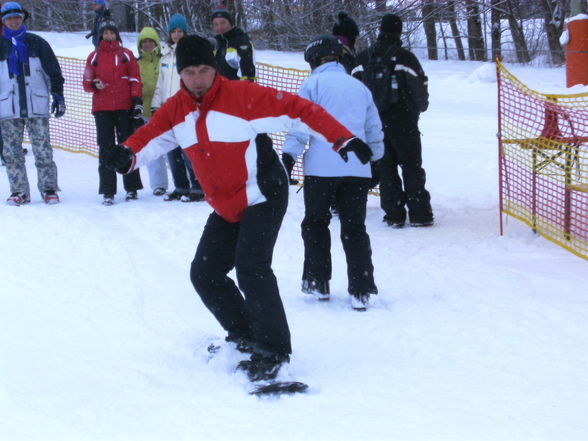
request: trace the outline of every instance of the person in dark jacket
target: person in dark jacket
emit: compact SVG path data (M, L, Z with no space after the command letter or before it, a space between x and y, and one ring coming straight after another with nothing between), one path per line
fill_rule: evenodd
M93 27L92 31L88 34L86 36L87 39L92 38L92 42L95 48L98 48L99 44L101 40L100 32L99 32L103 22L109 20L111 16L110 10L107 10L105 0L93 0L92 2L95 14Z
M226 8L218 8L213 11L212 17L212 21L217 47L215 56L216 64L219 73L227 78L234 80L238 79L254 81L256 78L255 74L254 51L253 46L248 36L241 28L234 26L234 21L232 16Z
M356 61L356 40L359 35L359 29L355 21L344 12L340 12L338 15L337 21L333 27L332 33L343 45L343 55L340 62L345 68L346 72L350 74L357 64Z
M422 153L421 136L418 125L419 113L412 109L404 96L400 93L400 99L386 112L379 111L384 130L385 155L379 163L380 183L380 204L385 213L384 221L393 228L402 228L405 224L408 210L408 217L411 226L430 226L434 222L429 193L425 187L426 175L422 165ZM394 69L426 80L424 72L416 56L408 50L403 48L401 39L402 21L400 17L394 14L388 14L383 17L376 42L357 56L358 66L354 69L354 73L365 68L369 62L371 56L393 54L396 64ZM402 180L398 172L399 165L402 170Z
M252 381L273 379L292 352L289 329L275 276L271 267L274 247L288 203L288 176L275 150L254 145L255 133L295 129L318 134L330 142L328 146L346 158L353 152L365 164L372 155L370 148L320 106L296 95L244 81L231 81L216 73L212 44L206 39L195 35L188 35L179 41L176 52L177 68L182 80L181 90L167 101L149 122L113 151L109 164L120 173L128 173L159 155L180 145L190 157L205 193L207 201L214 209L207 221L191 267L191 280L202 300L225 330L232 341L245 341L252 354L249 360L242 360L238 366ZM234 267L238 286L228 275Z
M101 39L99 47L88 56L83 79L83 86L85 91L93 94L92 109L96 124L97 140L99 148L99 194L103 194L103 205L113 205L115 195L117 191L117 178L116 173L105 165L105 159L110 153L116 143L115 138L120 143L125 141L133 131L133 124L130 118L140 118L143 111L142 98L142 85L139 66L132 52L128 49L122 47L120 35L114 22L104 22L100 31ZM137 191L143 188L138 169L130 174L123 176L123 182L126 192L126 201L137 200Z
M59 202L58 192L57 167L54 161L49 132L49 118L52 112L57 118L63 116L66 110L63 92L64 79L57 59L49 44L42 38L28 32L24 22L28 16L28 12L22 8L18 2L5 2L1 9L3 28L0 40L0 124L4 147L4 156L11 194L7 201L8 205L20 205L30 202L30 188L25 165L24 150L22 146L25 127L27 128L31 142L37 170L38 188L46 204L54 204Z

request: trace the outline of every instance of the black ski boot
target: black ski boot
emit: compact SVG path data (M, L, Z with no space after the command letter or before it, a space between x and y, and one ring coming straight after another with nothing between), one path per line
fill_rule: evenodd
M272 380L276 378L282 365L289 362L289 356L282 354L266 352L260 353L255 351L251 356L249 360L243 360L238 364L236 369L246 373L250 381L255 382Z

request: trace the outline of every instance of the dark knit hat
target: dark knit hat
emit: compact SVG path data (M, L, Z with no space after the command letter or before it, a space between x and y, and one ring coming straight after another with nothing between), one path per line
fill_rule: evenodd
M123 42L120 36L120 33L117 27L115 22L111 20L106 20L101 23L98 33L99 33L99 41L103 41L103 34L105 30L109 30L114 32L116 34L116 38L119 42Z
M196 35L187 35L178 42L176 50L176 63L178 74L185 68L191 66L208 65L216 68L215 59L212 45L207 39Z
M344 12L339 12L337 21L333 27L332 34L338 36L342 36L348 39L352 47L355 43L356 39L359 34L359 30L357 25L355 21L351 18Z
M233 25L234 27L234 21L232 16L228 10L226 8L222 7L218 7L213 11L211 20L213 20L216 18L223 18L229 21L232 27Z
M382 19L380 28L380 32L394 34L402 34L402 19L398 15L392 14L386 14Z

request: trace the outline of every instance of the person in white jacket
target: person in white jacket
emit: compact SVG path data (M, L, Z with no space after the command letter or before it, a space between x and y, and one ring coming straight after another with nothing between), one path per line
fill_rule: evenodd
M180 13L172 15L168 25L169 38L162 52L160 71L152 103L153 112L158 110L167 100L178 92L180 88L180 77L176 68L176 49L178 41L186 35L188 31L187 19ZM204 201L204 194L194 172L191 164L182 149L178 147L167 154L175 189L164 197L165 201L180 200L184 202Z
M378 292L374 279L370 240L365 227L366 207L371 178L370 164L362 164L354 155L350 155L347 163L320 138L311 135L309 148L303 157L305 216L302 223L302 236L305 247L304 267L302 278L302 291L323 300L330 299L329 281L332 273L329 224L331 217L330 206L334 198L338 208L341 225L341 238L347 261L348 287L353 309L365 310ZM369 89L359 81L347 74L345 68L340 62L343 55L343 45L333 35L323 35L310 42L305 51L305 58L313 70L311 76L302 83L299 94L323 107L339 121L370 146L373 154L371 161L378 161L384 154L383 134L380 118ZM298 132L290 131L286 137L282 159L290 174L296 159L303 152L309 136Z

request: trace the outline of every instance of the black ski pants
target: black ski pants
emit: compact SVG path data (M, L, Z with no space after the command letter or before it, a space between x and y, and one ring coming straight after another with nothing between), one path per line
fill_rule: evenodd
M406 218L406 204L411 222L423 222L432 220L432 212L429 192L425 189L426 175L422 165L422 149L420 132L416 121L404 121L400 123L384 124L384 133L385 153L380 163L380 199L381 207L384 211L387 219L397 222L404 222ZM398 170L399 165L402 171L402 180L400 176Z
M276 278L271 267L274 247L288 203L288 188L284 179L284 185L275 188L273 193L266 202L251 206L246 209L240 222L232 223L225 220L216 213L210 215L206 224L191 266L191 280L197 292L206 306L229 334L252 339L263 349L273 351L283 355L288 355L292 352L289 328L280 295ZM235 267L238 286L227 274Z
M116 143L121 144L132 134L133 129L130 116L129 111L125 110L118 110L116 111L102 111L94 112L99 150L99 165L98 169L99 177L99 194L110 195L115 195L117 192L117 173L105 166L104 162ZM143 188L138 168L137 170L123 176L123 183L125 191L136 191Z
M377 293L373 275L372 253L370 241L365 225L367 197L370 185L370 178L352 177L327 177L305 176L304 185L305 216L302 223L302 234L305 250L303 274L303 280L322 282L330 281L332 274L330 223L331 217L330 207L333 199L338 209L341 228L340 235L346 257L348 282L348 293L353 294L370 294Z

